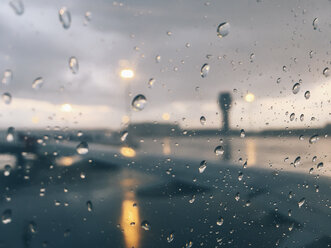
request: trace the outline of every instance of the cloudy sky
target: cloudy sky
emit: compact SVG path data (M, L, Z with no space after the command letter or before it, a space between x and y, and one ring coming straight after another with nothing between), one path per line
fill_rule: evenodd
M8 104L1 102L1 129L11 126L34 128L52 126L86 128L120 128L127 114L134 121L177 122L185 128L207 128L221 126L217 97L220 92L229 91L234 95L230 121L233 128L253 129L322 126L331 121L331 72L329 78L322 74L326 67L331 68L331 0L325 0L278 0L203 1L193 0L164 1L146 0L137 1L77 0L60 1L44 0L22 0L25 12L19 16L10 5L8 0L0 1L0 66L1 80L5 71L9 69L14 73L10 84L1 84L1 94L9 92L13 100ZM139 93L147 97L146 107L141 112L130 111L131 100ZM71 26L65 30L59 19L59 10L65 6L71 13ZM229 34L222 38L217 36L217 26L224 21L230 24ZM71 56L78 57L79 71L74 75L67 64ZM132 79L120 78L121 69L131 68L135 72ZM210 71L205 79L200 76L201 65L209 63ZM33 80L42 76L44 84L37 90L32 88ZM256 95L253 102L244 101L248 92ZM296 94L292 93L293 84L300 82L300 91ZM86 12L91 12L91 20L87 22L84 17ZM206 117L206 124L202 126L199 120L202 115ZM151 77L155 79L154 87L149 87L148 82ZM310 98L306 100L303 94L310 90ZM304 121L299 120L300 114L304 114ZM290 121L291 113L295 114L294 120ZM315 29L312 24L317 17Z

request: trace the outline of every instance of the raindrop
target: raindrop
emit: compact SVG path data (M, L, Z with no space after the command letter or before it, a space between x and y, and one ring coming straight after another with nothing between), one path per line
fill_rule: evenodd
M193 242L191 241L190 241L185 244L185 248L191 248L193 246Z
M292 113L290 116L290 121L293 121L295 118L295 113Z
M300 208L304 205L305 201L305 198L302 198L298 203L298 207Z
M312 162L316 162L317 158L317 156L315 156L312 158Z
M4 211L2 215L2 222L3 224L7 224L11 223L12 219L12 211L9 209L8 209Z
M207 164L206 160L202 160L204 161L201 161L199 169L199 173L203 173L205 170L207 166Z
M32 84L32 88L36 90L40 89L43 85L44 81L43 83L43 78L41 77L39 77L35 79Z
M310 97L310 91L306 91L304 95L305 99L307 99L307 101Z
M206 63L201 67L201 69L200 73L202 78L208 77L207 76L210 70L210 66Z
M324 166L323 162L321 162L317 165L317 169L322 168Z
M140 111L144 109L146 105L147 101L147 100L144 95L140 94L136 96L135 96L133 100L132 101L131 105L133 109L133 110L138 111Z
M214 153L218 156L225 154L224 153L224 148L222 146L218 146L214 149Z
M284 66L282 68L284 72L287 72L287 68L288 67Z
M241 181L242 181L243 177L243 173L241 172L239 172L238 175L238 180Z
M88 149L88 143L84 141L80 143L76 148L77 153L81 155L87 154L89 150Z
M91 21L92 17L92 13L89 11L87 11L84 16L85 19L84 24L86 25Z
M222 226L224 222L224 219L221 217L219 217L216 222L216 223L218 226Z
M171 232L167 238L167 242L170 243L173 241L175 236L173 232L172 233Z
M78 61L76 57L73 56L69 58L69 67L73 74L77 74L79 70L79 65Z
M80 173L80 178L83 179L87 178L86 177L86 174L83 172Z
M92 202L91 201L87 201L86 206L87 204L87 210L90 212L92 212L93 208Z
M206 123L206 119L203 115L202 117L201 115L200 120L201 125L205 125Z
M238 191L235 196L235 200L238 201L240 200L240 193Z
M8 70L5 70L3 75L2 82L2 83L7 85L10 84L13 78L13 72L11 70L7 69Z
M313 174L312 173L314 169L315 168L310 168L309 170L309 174Z
M326 77L328 77L330 75L330 71L328 67L326 67L323 71L323 75Z
M253 62L255 58L255 54L253 53L251 54L250 55L250 62Z
M17 15L22 15L24 12L24 6L22 1L20 0L11 0L9 4L10 6L14 11Z
M159 55L158 54L155 58L156 63L160 63L161 60L161 56Z
M62 7L59 11L59 19L64 29L68 29L70 27L71 23L71 15L69 11L68 11L66 7Z
M121 135L121 140L123 143L126 139L128 135L128 131L123 131Z
M319 22L318 18L315 18L313 21L312 25L313 25L314 30L316 30L318 27L318 22Z
M13 142L15 138L14 134L15 132L15 128L13 127L9 127L7 131L7 133L6 138L7 142Z
M288 230L291 231L293 230L294 224L293 222L289 227Z
M245 133L244 129L241 129L240 133L240 137L243 138L245 137Z
M3 102L6 104L10 104L12 100L12 97L10 93L6 92L7 93L3 93L2 98Z
M278 85L281 81L281 78L277 78L277 81L276 81Z
M304 121L304 114L301 114L300 117L300 121Z
M148 87L151 88L153 87L156 80L154 78L150 78L148 82Z
M301 158L299 155L294 161L294 166L296 166L300 164Z
M300 90L300 83L295 83L292 88L292 90L293 94L297 94Z
M230 28L230 24L226 22L224 22L220 24L219 25L217 28L217 36L221 38L227 36L229 34Z
M150 223L148 221L144 220L143 222L142 220L141 226L145 231L149 231L151 228Z
M9 176L11 171L11 166L7 164L6 166L5 164L4 172L4 176Z
M309 143L312 144L316 143L317 142L319 138L318 135L314 135L309 138Z

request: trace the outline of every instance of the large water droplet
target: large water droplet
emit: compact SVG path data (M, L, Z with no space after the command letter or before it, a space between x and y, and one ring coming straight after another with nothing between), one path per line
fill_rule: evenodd
M201 125L205 125L206 123L206 119L203 115L202 117L201 115L200 120Z
M88 143L84 141L80 143L76 148L77 153L81 155L87 154L89 150L88 151L89 147L88 149Z
M220 156L224 154L224 148L222 146L218 146L214 149L214 153L218 156Z
M13 74L11 70L7 69L8 70L5 70L3 75L2 82L2 83L7 85L10 84L13 78Z
M12 100L12 97L10 93L7 92L2 94L2 99L5 104L10 104Z
M227 36L229 34L230 28L230 24L226 22L224 22L220 24L219 25L217 28L217 36L221 38Z
M300 117L300 121L304 121L304 114L301 114Z
M293 94L297 94L300 90L300 83L295 83L292 88L292 90Z
M245 137L245 130L243 129L241 129L240 133L240 137L243 138Z
M64 29L68 29L70 27L71 23L71 15L69 11L68 11L66 7L62 7L59 11L59 19Z
M32 84L32 88L36 90L40 89L43 85L44 84L43 79L42 77L39 77L35 79Z
M207 76L210 70L210 66L206 63L201 67L201 69L200 73L202 78L208 77Z
M295 113L291 113L290 117L290 121L293 121L295 118Z
M90 212L92 212L93 208L92 202L91 201L87 201L86 206L87 204L87 210Z
M147 101L147 100L144 95L140 94L136 96L135 96L131 103L132 107L135 111L140 111L144 109L146 105Z
M328 67L326 67L323 71L323 75L326 77L330 76L330 71Z
M301 158L299 155L294 161L294 166L298 166L300 164Z
M307 99L307 101L310 97L310 91L306 91L304 95L305 99Z
M218 226L222 226L224 222L224 219L221 217L219 217L216 222L216 223Z
M3 224L7 224L11 223L12 219L12 211L9 209L8 209L4 211L2 215L2 222Z
M206 160L202 160L204 161L201 161L199 169L199 173L203 173L205 170L207 166L207 164Z
M170 243L173 241L175 236L173 232L172 233L171 232L167 238L167 242Z
M319 137L318 135L314 135L309 138L309 143L312 144L316 143L318 141Z
M318 163L317 168L318 169L323 167L324 166L323 162L319 162L321 163Z
M319 21L318 18L315 18L312 23L314 29L315 31L318 27L318 25Z
M79 70L79 65L78 61L76 57L73 56L69 58L69 67L73 74L77 74Z
M141 226L145 231L149 231L151 228L151 226L149 222L145 220L143 222L142 220Z
M22 1L20 0L11 0L9 4L14 11L17 15L22 15L24 12L24 6Z
M301 198L301 199L298 203L298 207L300 208L304 205L305 201L305 198Z
M13 127L9 127L7 131L7 133L6 138L7 142L13 142L15 138L14 134L15 132L15 128Z

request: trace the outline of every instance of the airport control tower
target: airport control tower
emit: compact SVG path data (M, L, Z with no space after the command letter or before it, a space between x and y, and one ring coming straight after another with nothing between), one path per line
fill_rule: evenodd
M227 133L229 130L229 114L231 106L232 100L231 94L227 92L224 92L219 94L218 103L222 112L223 116L223 123L222 132Z

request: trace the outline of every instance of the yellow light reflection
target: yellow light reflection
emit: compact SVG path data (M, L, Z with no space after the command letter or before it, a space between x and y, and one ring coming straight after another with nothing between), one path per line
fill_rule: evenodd
M140 224L139 211L138 206L135 206L135 201L129 197L129 199L125 199L122 203L122 210L120 222L121 227L123 231L124 239L126 247L127 248L133 248L131 247L137 248L139 247L141 231Z
M126 115L122 117L122 122L125 124L127 124L130 120L129 116Z
M64 157L60 157L56 159L56 164L60 166L70 166L74 163L78 161L80 158L77 156L62 156Z
M123 69L122 71L121 69L120 76L125 79L130 79L134 77L134 73L132 69Z
M163 113L162 118L164 120L169 120L170 118L170 114L168 113Z
M163 153L164 155L168 155L172 153L171 152L170 142L169 138L164 138L163 145Z
M62 104L61 107L61 111L64 112L72 112L72 106L70 104L66 103L67 104Z
M127 147L121 147L120 152L123 156L128 157L134 157L136 156L136 152L133 148Z
M245 101L249 102L253 102L255 99L255 95L251 93L247 93L245 97Z
M32 123L37 124L38 124L40 120L39 121L39 117L35 116L33 116L32 119Z
M245 144L246 142L246 148L247 160L247 164L248 166L256 164L256 141L253 139L247 138Z

